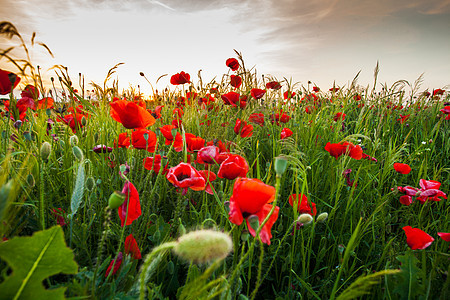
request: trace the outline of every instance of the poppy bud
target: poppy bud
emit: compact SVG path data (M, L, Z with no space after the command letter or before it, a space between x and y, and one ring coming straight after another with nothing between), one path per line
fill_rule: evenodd
M224 203L224 207L226 212L229 213L230 209L230 202L229 201L225 201Z
M44 161L48 160L49 157L51 153L51 147L50 143L46 142L44 142L41 146L40 151L40 155L42 160Z
M92 177L88 177L86 181L86 187L88 191L92 191L94 189L95 183L94 179Z
M181 237L182 236L185 234L186 234L186 230L184 226L181 221L180 219L180 223L178 227L178 233Z
M78 161L82 161L83 159L83 155L84 157L82 150L77 146L73 146L72 150L73 154Z
M286 170L287 166L287 160L284 158L276 157L275 159L274 168L277 175L277 176L281 176Z
M212 230L197 230L184 235L179 238L173 250L177 255L186 260L196 263L205 263L223 259L232 251L232 241L228 234Z
M81 120L81 122L82 126L86 126L87 124L87 119L83 116Z
M63 148L65 147L65 142L62 140L58 141L60 142L60 147Z
M16 120L18 121L14 122L14 128L19 129L21 126L23 122L20 120Z
M249 233L247 230L243 230L245 231L242 231L241 236L241 241L246 242L248 239L250 234Z
M297 222L298 222L304 225L307 225L312 222L313 219L311 215L307 213L303 213L305 214L302 214L298 217Z
M49 107L47 110L46 108L46 113L49 118L51 115L51 110Z
M258 231L256 230L258 229L260 224L259 225L259 220L258 216L254 215L250 215L247 219L249 224L250 224L250 226L254 231Z
M108 205L110 209L116 209L122 205L125 200L125 194L122 193L118 191L114 191L110 196L108 201Z
M32 136L30 132L28 131L24 131L23 134L24 138L28 141L32 141Z
M94 135L94 139L95 143L97 143L99 138L99 135L97 131Z
M328 214L329 213L325 212L320 214L317 216L316 222L320 223L324 223L327 219L328 218Z
M35 185L35 180L32 174L28 174L27 178L26 179L27 184L31 187L34 187Z
M70 137L69 140L71 146L76 146L78 144L79 140L77 136L75 135L74 135Z

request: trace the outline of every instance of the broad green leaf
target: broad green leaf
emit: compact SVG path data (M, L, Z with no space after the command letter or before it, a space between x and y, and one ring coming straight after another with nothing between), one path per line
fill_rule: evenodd
M64 299L64 294L65 288L46 290L42 284L43 280L49 277L60 273L73 274L77 272L78 266L74 260L74 256L72 250L66 246L63 231L60 226L56 226L49 229L37 232L30 237L16 237L6 242L0 243L0 257L7 262L12 271L11 275L0 285L0 299L37 299L37 295L42 299L50 300L55 299Z
M12 179L7 182L7 183L0 187L0 221L3 220L4 213L6 212L7 208L9 205L10 198L13 198L9 196L11 196L11 192L13 189L13 181Z
M402 299L416 299L420 295L424 295L425 288L421 274L421 270L418 266L419 261L414 255L413 251L407 251L404 255L398 256L397 259L401 263L400 267L401 271L398 275L395 276L398 281L393 292L399 294Z
M83 198L84 186L85 179L84 162L81 162L78 169L76 181L71 200L71 218L73 218L77 211L80 205Z

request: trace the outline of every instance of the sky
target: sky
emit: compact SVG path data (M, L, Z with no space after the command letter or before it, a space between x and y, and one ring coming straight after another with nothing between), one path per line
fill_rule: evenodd
M412 83L424 72L421 89L450 88L450 0L314 0L226 0L73 0L58 1L50 0L3 0L0 9L0 20L13 23L29 46L32 33L36 31L36 40L45 43L54 54L53 58L41 47L36 44L30 48L32 63L40 66L44 77L55 76L55 70L48 70L55 65L67 66L73 82L78 81L78 74L83 73L87 89L91 81L102 85L108 70L116 64L122 62L113 77L119 81L119 88L139 87L142 92L151 93L150 85L138 73L143 72L155 88L170 86L170 76L181 71L189 72L192 82L197 83L199 70L205 84L215 78L218 82L229 70L224 63L227 58L236 57L234 49L241 53L247 68L254 68L259 76L272 77L279 80L287 79L307 87L308 80L325 89L335 86L348 86L359 71L358 84L373 87L374 69L378 61L380 70L376 88L381 89L380 83L390 85L400 79ZM0 38L0 50L6 49L18 41ZM0 59L0 68L15 71L4 59ZM24 51L15 51L17 58L24 58ZM164 77L156 84L156 80L163 74L169 74Z

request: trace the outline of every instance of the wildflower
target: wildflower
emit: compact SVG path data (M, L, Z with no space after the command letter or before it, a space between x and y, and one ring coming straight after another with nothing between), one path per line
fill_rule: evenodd
M232 71L236 71L239 67L239 61L238 63L237 59L233 58L230 58L226 60L226 66L228 66Z
M266 83L266 88L268 89L279 90L281 88L281 84L277 81L273 81Z
M130 129L141 128L145 128L152 125L156 122L155 118L144 108L135 104L136 103L124 100L117 100L110 103L111 108L110 113L111 117L116 121L122 124L125 128Z
M440 197L447 199L447 197L445 193L439 190L441 183L437 181L420 179L419 184L421 188L420 193L417 198L421 203L424 203L429 200L434 201L441 201Z
M240 135L243 138L247 137L251 137L253 134L253 127L251 124L247 124L247 122L243 121L238 118L235 125L234 130L235 133Z
M283 128L281 132L280 137L282 139L284 139L293 135L292 129L291 131L289 128Z
M394 163L393 166L396 172L403 174L409 174L411 172L411 168L408 164L400 163Z
M0 69L0 95L6 95L12 92L12 91L19 83L21 79L20 77L13 73Z
M263 97L266 92L267 91L260 89L254 88L252 89L251 90L251 96L256 99L259 99Z
M450 233L440 232L436 233L438 234L438 236L442 237L440 238L447 242L450 242ZM450 246L449 247L450 249Z
M158 105L160 106L156 106L155 110L146 110L156 119L160 119L162 117L161 112L161 111L164 106L165 105Z
M40 94L38 89L35 86L31 85L27 85L21 93L21 97L24 98L30 98L34 100L38 98Z
M190 83L190 76L189 74L184 72L185 71L181 71L181 72L171 76L170 83L174 85L179 85L187 83Z
M143 162L144 168L150 171L153 170L155 174L158 174L160 170L161 166L161 155L158 154L153 157L148 157L144 158Z
M359 161L362 157L362 149L360 146L356 146L349 142L337 143L332 144L328 142L325 147L325 150L329 152L331 156L335 157L337 159L342 155L347 155Z
M161 133L165 138L165 144L168 145L174 144L173 145L174 150L178 152L182 151L183 144L183 140L181 134L177 131L175 135L175 139L173 136L174 129L176 129L176 126L172 125L165 125L159 128Z
M208 146L201 148L197 154L197 160L201 161L201 163L212 164L213 164L218 161L218 156L220 151L218 147L211 145L212 146Z
M53 207L52 212L53 216L56 218L57 222L58 225L62 227L66 225L68 225L67 224L64 217L65 211L61 208L54 209Z
M97 145L93 147L93 151L96 153L103 153L112 152L112 147L108 147L105 145Z
M433 96L443 95L443 94L445 91L441 89L437 89L433 91Z
M334 93L339 91L339 88L335 87L331 88L328 90Z
M397 121L401 124L403 124L410 116L410 114L406 115L404 115L404 116L400 114L400 118L397 119Z
M311 207L308 201L308 200L307 196L302 194L298 195L296 194L292 194L289 198L289 203L293 208L295 203L297 204L297 211L302 214L311 214L309 215L315 216L317 212L315 203L311 202Z
M124 186L121 193L125 195L125 199L123 204L118 207L118 214L121 221L121 226L127 225L131 225L133 221L137 219L141 214L141 209L139 197L139 193L135 187L131 182L127 181ZM125 222L126 219L126 224Z
M204 146L205 142L205 141L203 138L195 136L194 134L189 133L185 133L186 142L187 150L190 152L195 152L193 151L199 150Z
M53 98L49 97L47 97L37 101L35 104L37 104L36 107L38 109L46 109L53 108L54 106L54 102Z
M291 118L291 117L281 110L280 113L277 113L270 115L270 118L272 123L276 122L277 125L281 125L278 123L287 123Z
M139 128L139 129L134 130L131 135L131 143L135 149L145 149L149 152L155 152L156 148L156 144L157 140L156 135L154 132L143 128Z
M237 106L236 104L240 99L240 94L235 92L229 92L229 93L221 95L222 100L224 101L225 105L231 105L235 107Z
M249 166L246 160L242 156L235 154L228 154L225 159L221 163L218 172L218 177L233 180L238 177L245 177L249 170ZM220 162L220 157L219 160Z
M128 148L130 145L130 139L127 132L123 132L125 133L120 133L119 136L118 141L114 140L114 147L123 148Z
M215 173L211 171L207 170L199 170L200 175L205 179L206 185L205 191L209 194L214 195L212 183L211 182L215 180L217 177Z
M358 185L353 182L355 181L354 180L350 180L350 174L352 171L352 169L346 169L345 171L344 169L343 176L344 176L346 180L346 184L350 187L353 187L354 183L355 184L355 189L357 186Z
M431 245L431 244L434 240L435 239L423 231L417 228L413 228L410 226L406 226L402 228L406 234L408 247L409 246L412 250L420 249L424 249Z
M236 75L231 75L230 78L230 85L237 89L238 88L241 86L242 82L242 78L240 76Z
M229 219L233 224L240 225L246 218L249 232L255 238L256 232L249 223L248 218L253 215L256 215L260 224L262 223L269 213L273 206L270 203L275 199L275 188L265 184L261 181L257 179L243 178L238 178L235 182L232 195L230 199L230 204ZM278 217L279 207L277 206L267 223L264 226L259 234L262 242L270 245L271 229Z
M249 116L248 121L251 122L255 123L261 126L265 125L264 124L264 114L262 113L254 113Z
M296 94L297 93L287 90L289 91L285 91L283 94L284 99L287 100L293 98Z
M183 189L183 194L186 194L188 188L197 191L204 190L206 184L205 180L197 170L188 163L181 163L176 166L171 168L170 168L166 176L167 180L175 186Z
M446 114L446 118L444 119L449 120L450 120L450 106L445 106L444 108L440 110L442 113Z
M409 195L402 195L399 200L400 203L404 205L409 206L411 203L412 205L413 200L411 196Z
M125 240L124 249L125 254L130 254L132 258L137 259L141 259L141 253L139 249L138 245L135 239L132 234L131 234L127 236Z
M111 261L111 262L106 271L105 276L106 277L108 277L110 273L113 266L114 264L114 268L112 274L112 275L116 274L116 273L120 267L121 263L122 263L123 257L122 252L119 252L117 256L117 262L115 259Z
M346 114L342 113L343 112L338 112L333 118L334 121L336 122L340 120L343 120L341 121L345 120Z
M320 88L316 86L314 86L313 89L313 91L317 93L318 92L320 91Z

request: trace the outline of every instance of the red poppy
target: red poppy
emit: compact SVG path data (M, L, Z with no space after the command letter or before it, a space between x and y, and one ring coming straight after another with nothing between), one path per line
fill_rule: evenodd
M152 171L153 170L155 174L158 174L160 170L161 166L161 155L158 154L153 157L148 157L144 158L143 162L144 168L150 171Z
M285 113L281 110L280 113L277 113L270 115L270 118L273 124L275 121L278 126L280 121L282 123L287 123L290 119L291 117Z
M308 202L307 196L302 194L298 195L296 194L292 194L289 198L289 203L293 208L296 201L297 203L297 210L300 214L305 213L315 216L317 212L315 203L311 202L311 207Z
M160 106L156 106L155 110L148 110L151 115L156 119L160 119L162 117L161 112L161 111L164 106L165 105L158 105Z
M329 152L331 156L335 157L337 159L342 155L347 155L359 161L362 157L362 153L363 153L361 146L356 146L349 142L337 143L333 143L332 145L329 141L325 146L325 150Z
M267 83L266 84L266 88L268 89L272 89L277 90L281 88L281 84L277 81L272 81Z
M122 252L119 252L117 256L117 262L115 263L114 264L115 260L112 260L106 271L105 276L105 277L109 277L108 276L111 271L113 264L114 266L114 267L112 275L116 274L116 273L120 267L121 264L123 259L123 255Z
M251 235L255 237L256 231L249 225L248 217L255 214L258 218L260 224L264 221L273 206L270 203L275 199L275 188L265 184L261 181L257 179L243 178L238 178L234 184L233 193L230 199L230 203L229 220L234 224L239 225L243 223L244 217L247 221L248 229ZM267 223L265 224L260 233L260 237L262 242L270 245L270 240L272 236L271 229L276 220L278 219L279 207L277 206Z
M66 225L68 225L67 224L64 217L65 211L61 208L54 209L53 207L52 212L53 216L56 218L57 224L61 226L62 227Z
M316 86L314 86L313 89L314 92L319 92L320 90L320 88Z
M440 110L442 113L446 114L446 118L444 119L449 120L450 120L450 106L445 106L444 108Z
M404 205L409 206L411 203L412 205L413 200L411 196L409 195L404 195L400 197L399 202Z
M183 109L179 108L174 108L172 114L174 119L181 119L184 114L184 113Z
M13 73L0 69L0 95L6 95L12 92L12 91L19 83L21 79L20 77Z
M82 118L85 117L86 119L86 116L82 114L78 113L74 114L71 114L65 115L63 119L58 116L58 121L66 123L72 130L75 133L77 129L82 128L83 126L81 122Z
M124 250L125 254L130 254L132 258L137 259L141 259L141 253L139 249L138 245L135 239L132 234L131 234L126 237L126 238L124 246Z
M179 85L183 84L191 82L190 81L190 76L189 74L184 72L185 71L181 71L181 72L171 76L170 83L174 85Z
M110 114L113 119L122 124L125 128L130 129L141 128L145 128L152 125L156 122L155 118L144 108L132 102L124 100L117 100L110 103L111 108L110 110Z
M241 86L242 82L242 78L239 76L235 75L231 75L230 78L230 85L237 89L238 88Z
M339 90L339 88L333 87L334 88L330 88L329 91L334 92L340 91Z
M338 112L333 118L333 119L336 123L339 120L343 120L341 121L345 120L346 114L342 113L343 112Z
M296 94L297 93L287 90L289 91L285 91L283 94L284 99L287 100L293 98Z
M205 191L209 194L213 195L214 194L213 189L212 183L210 183L216 179L216 175L214 172L207 170L201 170L199 171L198 171L203 178L205 179L206 185ZM208 182L209 180L209 184Z
M291 131L289 128L283 128L281 132L280 138L283 139L284 139L293 135L292 129Z
M393 166L396 172L403 174L409 174L411 172L411 168L408 164L400 163L394 163Z
M130 145L130 139L127 132L123 132L125 133L120 133L119 136L118 141L114 140L114 147L123 148L128 148Z
M231 105L235 107L237 106L236 104L240 99L240 94L235 92L229 92L229 93L221 95L222 100L224 101L225 105Z
M227 154L225 159L221 162L218 172L218 177L233 180L238 177L245 177L249 170L249 166L246 160L242 156L235 154ZM220 162L220 156L219 159Z
M36 109L46 109L53 108L54 104L54 102L53 98L49 97L47 97L37 101Z
M428 180L420 179L419 184L421 188L420 191L420 195L416 198L422 203L424 203L429 200L434 201L439 201L443 200L440 197L447 199L447 197L445 193L439 190L441 183L433 180Z
M26 110L27 108L31 108L32 110L36 110L35 102L33 98L27 97L23 97L17 101L16 105L18 108L22 107Z
M264 114L262 113L254 113L249 116L248 121L251 122L258 124L261 126L265 125L264 124Z
M409 247L413 250L420 249L424 249L431 245L431 244L434 240L435 239L423 231L417 228L413 228L410 226L406 226L402 228L405 232L407 239L407 243Z
M259 89L255 88L251 89L251 96L256 99L259 99L263 97L266 92L266 90Z
M27 85L21 93L21 97L24 98L30 98L34 100L38 98L40 94L38 89L35 86L31 85Z
M230 58L226 60L226 66L228 66L232 71L236 71L239 67L239 61L238 63L237 59L233 58Z
M188 152L193 152L197 150L199 150L204 146L205 142L205 141L203 138L195 136L194 134L189 133L185 133L186 143L186 145Z
M243 138L247 137L251 137L253 134L253 127L251 124L247 124L247 122L243 121L238 118L235 125L234 130L235 133L240 135Z
M166 177L171 183L175 186L183 189L183 194L185 194L188 188L197 191L204 190L206 184L205 180L197 170L188 163L181 163L176 166L171 168L170 168Z
M139 149L145 149L149 152L155 152L156 148L156 144L157 140L156 135L154 132L143 128L140 128L133 131L131 137L131 142L134 148Z
M119 206L118 211L119 217L121 221L121 226L127 225L131 225L133 221L137 219L141 214L141 209L138 191L135 187L131 182L127 181L124 185L122 192L125 196L125 200L121 206ZM124 223L126 219L126 224Z
M177 128L173 125L165 125L161 127L160 126L160 131L165 138L166 138L165 143L166 145L170 145L173 144L173 146L174 150L178 152L182 151L183 144L183 140L181 134L177 131L175 136L175 140L173 137L172 131Z
M443 94L445 91L441 89L437 89L433 91L433 96L439 95L443 95Z
M358 101L362 99L361 95L357 94L353 96L353 99L356 101Z
M197 155L198 160L202 163L211 164L213 164L217 162L220 151L218 147L211 145L212 146L207 146L200 149Z
M442 237L440 238L447 242L450 242L450 233L440 232L436 233L438 234L438 236ZM449 247L450 249L450 246Z
M207 146L211 146L213 145L218 147L219 149L219 153L228 152L230 151L224 143L220 140L215 139L215 140L207 142Z
M240 97L239 104L240 108L243 109L247 106L247 97L248 96L244 95Z
M400 118L397 119L397 121L401 124L403 124L410 116L410 114L406 115L404 115L404 116L400 114Z

